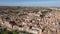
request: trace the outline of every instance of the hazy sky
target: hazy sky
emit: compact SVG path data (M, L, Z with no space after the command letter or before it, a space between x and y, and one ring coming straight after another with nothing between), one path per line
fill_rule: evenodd
M53 6L60 7L60 0L0 0L0 6L42 6L46 7Z

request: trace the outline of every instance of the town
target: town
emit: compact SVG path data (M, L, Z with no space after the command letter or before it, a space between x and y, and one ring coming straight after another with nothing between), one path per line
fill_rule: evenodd
M10 31L15 30L16 30L20 33L18 34L23 34L19 31L25 32L29 32L26 34L60 34L60 8L56 8L44 7L7 7L3 8L0 8L0 29L6 29ZM1 32L1 31L0 30L0 32Z

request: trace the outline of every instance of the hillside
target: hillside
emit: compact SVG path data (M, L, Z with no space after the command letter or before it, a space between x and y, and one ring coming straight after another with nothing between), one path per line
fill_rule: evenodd
M15 30L20 31L24 31L35 34L60 34L60 10L57 10L58 8L57 9L53 8L55 9L44 7L38 7L40 8L36 7L19 7L11 8L7 7L9 8L0 8L0 25L1 27L0 28L8 28L6 29L10 31ZM19 34L20 34L20 33L19 32ZM60 9L60 8L59 8L59 9Z

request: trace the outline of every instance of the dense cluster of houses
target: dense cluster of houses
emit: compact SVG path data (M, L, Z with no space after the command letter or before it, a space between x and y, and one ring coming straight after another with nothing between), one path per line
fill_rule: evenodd
M15 30L22 31L26 31L30 33L37 34L60 34L60 12L56 10L48 9L41 9L43 8L39 9L38 7L39 11L37 11L37 8L35 9L36 12L33 12L34 10L32 10L31 9L34 9L32 8L31 7L30 11L31 12L27 12L29 11L27 7L25 10L23 9L20 10L19 8L20 12L16 12L14 15L14 12L10 14L10 12L6 14L2 15L1 14L2 18L1 16L0 19L2 26L7 27L8 30ZM13 11L14 11L14 10L13 9ZM16 11L16 10L15 9L15 11ZM27 10L28 11L26 11L26 10ZM5 16L6 15L8 16Z

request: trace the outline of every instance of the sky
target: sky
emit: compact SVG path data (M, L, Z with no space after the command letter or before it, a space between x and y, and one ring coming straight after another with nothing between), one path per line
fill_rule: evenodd
M0 0L0 6L36 6L49 7L56 7L54 6L59 7L60 7L60 0Z

